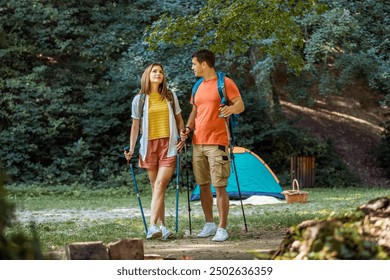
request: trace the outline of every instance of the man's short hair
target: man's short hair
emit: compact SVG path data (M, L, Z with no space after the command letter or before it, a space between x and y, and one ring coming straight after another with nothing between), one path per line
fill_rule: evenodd
M205 49L203 49L196 52L192 55L192 58L196 58L199 63L205 62L207 63L209 67L214 67L215 63L215 55L212 51Z

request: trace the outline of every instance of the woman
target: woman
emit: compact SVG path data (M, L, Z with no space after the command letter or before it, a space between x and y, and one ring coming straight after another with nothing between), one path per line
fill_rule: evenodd
M130 160L133 154L137 139L141 129L142 135L140 139L139 164L141 168L147 169L148 174L152 189L150 225L147 234L147 239L157 238L166 239L173 235L171 231L165 227L165 210L164 197L167 186L174 172L176 165L176 159L177 151L182 149L183 142L176 143L179 136L179 131L184 129L184 122L181 113L181 109L176 95L167 89L167 86L163 66L157 63L153 63L146 68L141 79L141 88L140 93L135 96L132 102L132 124L130 134L130 147L128 152L125 152L126 159Z

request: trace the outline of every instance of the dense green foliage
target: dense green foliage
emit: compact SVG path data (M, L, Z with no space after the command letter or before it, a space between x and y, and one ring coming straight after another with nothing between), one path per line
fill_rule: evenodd
M318 79L319 93L339 93L344 88L362 78L367 87L377 90L376 94L382 95L382 104L390 104L389 56L388 51L390 42L388 38L390 3L381 0L359 1L292 1L274 0L265 2L252 0L232 1L228 4L224 1L213 0L208 2L198 13L182 17L165 17L152 28L148 40L153 45L161 41L178 45L183 45L197 39L219 53L231 52L242 55L251 52L253 74L269 71L268 67L275 68L278 62L286 62L292 69L301 74L290 89L294 89L297 94L305 88L309 89ZM307 94L300 97L307 99ZM300 71L304 63L304 71Z
M332 156L332 148L328 142L312 139L303 132L298 132L284 119L278 102L282 93L277 87L284 86L283 90L293 100L310 104L314 94L342 93L345 88L359 80L372 91L372 96L363 96L362 108L368 100L380 98L383 104L390 104L389 89L388 35L389 5L386 1L317 1L252 1L182 1L176 0L157 1L149 0L81 1L35 0L23 1L11 0L0 3L0 107L0 159L15 182L38 182L50 185L80 183L96 186L101 182L106 186L117 186L124 182L126 167L122 154L122 147L127 145L130 125L130 106L132 98L139 90L140 77L147 64L156 61L163 63L168 76L169 86L180 98L185 120L190 110L188 102L191 87L194 81L190 63L191 52L205 45L215 50L218 56L218 69L227 72L237 83L243 94L247 109L240 120L238 144L252 149L261 155L278 175L287 183L289 158L297 153L317 155L317 184L342 186L356 182L345 166ZM281 85L277 84L276 74L282 70L289 83Z
M198 12L180 17L169 16L164 17L154 25L148 39L154 48L160 41L172 42L181 46L198 39L203 45L210 45L216 53L225 53L229 51L238 54L246 53L254 44L260 46L262 52L283 57L288 63L298 71L302 68L304 62L298 51L303 45L303 33L295 18L311 11L316 12L323 10L325 6L316 4L315 1L291 1L277 0L259 1L255 0L231 1L209 0Z
M320 77L318 84L320 94L335 93L348 94L349 91L361 91L359 87L347 87L362 82L365 87L372 89L371 96L361 96L359 101L362 108L367 107L370 100L379 101L383 105L390 105L390 81L389 77L390 69L389 54L390 42L387 35L390 30L389 23L390 4L386 1L369 0L371 1L328 1L330 9L321 15L312 15L301 19L301 23L307 34L306 38L308 42L305 47L304 52L307 63L305 67L306 71L302 74L310 73L311 78L306 88L309 89L310 85Z
M1 157L8 171L16 181L43 181L49 184L56 183L83 182L104 180L123 166L122 147L128 143L130 104L133 94L137 92L140 76L146 64L156 59L158 54L148 57L142 44L143 29L150 24L162 13L172 9L169 4L158 11L149 8L153 1L123 1L117 2L83 1L8 1L1 5L0 45L2 49L0 56L2 66L0 74L2 78L0 86L1 100Z

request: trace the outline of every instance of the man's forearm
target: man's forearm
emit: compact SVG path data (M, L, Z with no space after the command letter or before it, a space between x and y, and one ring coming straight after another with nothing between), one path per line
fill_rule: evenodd
M185 124L186 130L189 129L191 131L195 129L195 121L196 113L196 109L194 108L191 112L187 121L186 126Z
M232 113L234 114L238 114L242 113L245 109L244 103L242 99L243 98L237 98L237 99L233 101L235 101L233 105L231 105L232 109Z

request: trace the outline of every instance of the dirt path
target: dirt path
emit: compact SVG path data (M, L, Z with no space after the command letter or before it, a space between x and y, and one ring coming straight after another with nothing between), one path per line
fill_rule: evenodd
M286 230L272 231L265 231L256 229L254 233L252 229L247 233L243 233L239 240L229 240L220 243L211 241L211 238L197 238L195 233L193 232L191 237L187 237L180 239L176 239L165 241L151 240L145 240L144 245L145 255L157 255L162 258L175 259L185 259L210 260L251 260L256 259L257 254L267 254L278 248L278 247L284 236Z
M214 242L209 238L197 238L194 232L191 237L186 237L178 239L172 239L164 241L158 240L144 240L144 251L145 259L149 259L153 260L160 259L167 259L180 260L184 259L201 260L243 260L266 259L273 251L277 249L282 240L285 235L286 230L267 231L263 230L251 230L247 233L243 233L239 240L235 239L222 242ZM53 259L66 260L65 247L57 249L55 252L50 252L46 257Z

